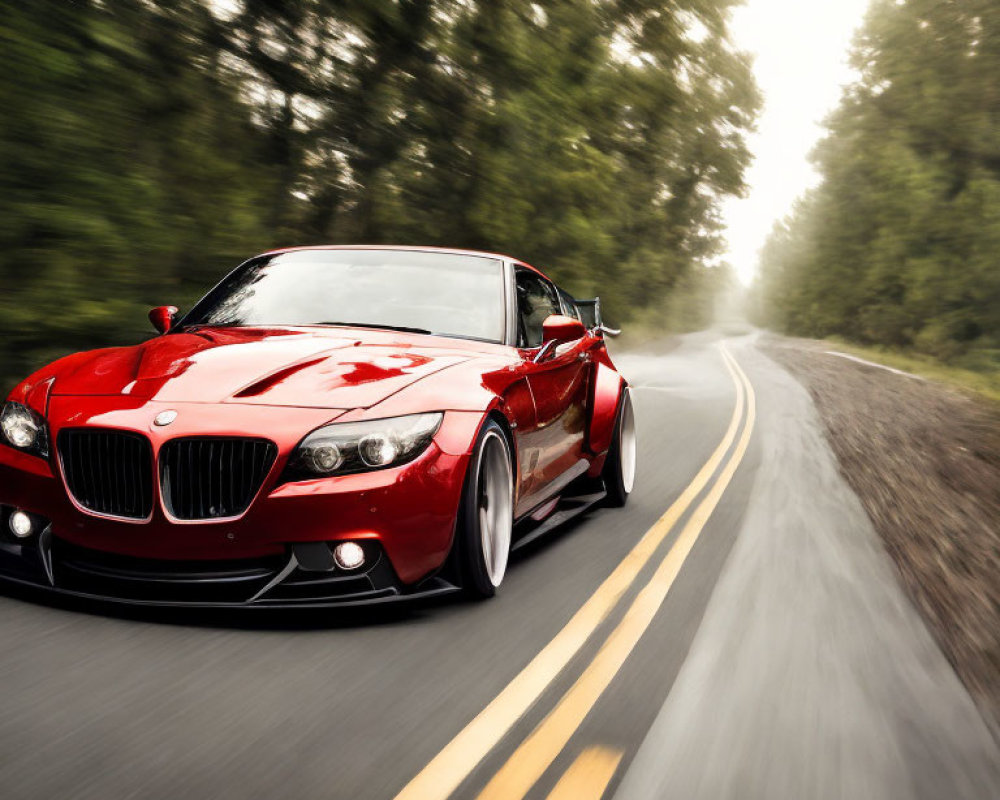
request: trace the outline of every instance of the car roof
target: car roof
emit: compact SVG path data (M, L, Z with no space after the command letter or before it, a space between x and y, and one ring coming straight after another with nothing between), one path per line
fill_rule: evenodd
M374 250L397 251L437 252L445 254L473 256L496 258L506 260L527 268L547 278L541 270L525 262L507 255L493 252L468 249L427 246L379 245L308 245L304 246L294 246L270 250L260 254L262 256L278 255L283 253L316 250Z

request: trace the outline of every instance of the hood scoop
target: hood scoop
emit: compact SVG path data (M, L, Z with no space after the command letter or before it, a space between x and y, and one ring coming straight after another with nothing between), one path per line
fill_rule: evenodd
M278 370L252 383L234 394L234 399L240 399L260 396L298 372L321 363L326 360L326 356L317 357Z

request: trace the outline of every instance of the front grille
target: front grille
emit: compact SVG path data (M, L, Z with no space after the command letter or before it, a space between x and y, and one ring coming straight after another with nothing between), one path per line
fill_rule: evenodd
M259 490L277 455L277 448L272 442L262 439L240 438L193 437L173 440L164 445L160 453L161 490L166 509L175 519L192 520L235 517L244 513Z
M151 514L153 501L152 482L152 455L150 442L140 434L104 429L70 429L60 432L58 440L58 448L68 489L78 504L93 512L127 518L144 519Z

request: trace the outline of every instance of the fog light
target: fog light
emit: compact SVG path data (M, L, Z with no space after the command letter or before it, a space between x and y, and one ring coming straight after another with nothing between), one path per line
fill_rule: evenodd
M361 566L365 560L364 552L361 546L353 542L345 542L336 546L334 550L334 557L338 566L346 570L352 570Z
M17 510L12 513L9 519L9 528L14 535L19 538L25 538L31 535L33 531L33 523L31 517L23 511Z

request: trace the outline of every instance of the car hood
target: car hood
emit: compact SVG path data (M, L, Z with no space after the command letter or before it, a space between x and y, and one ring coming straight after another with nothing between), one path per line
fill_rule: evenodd
M50 393L55 396L122 396L167 402L238 403L277 406L332 408L363 408L373 406L391 395L433 373L468 360L473 356L451 339L356 329L271 330L240 328L214 328L162 336L136 346L106 349L80 354L53 365L55 379Z

